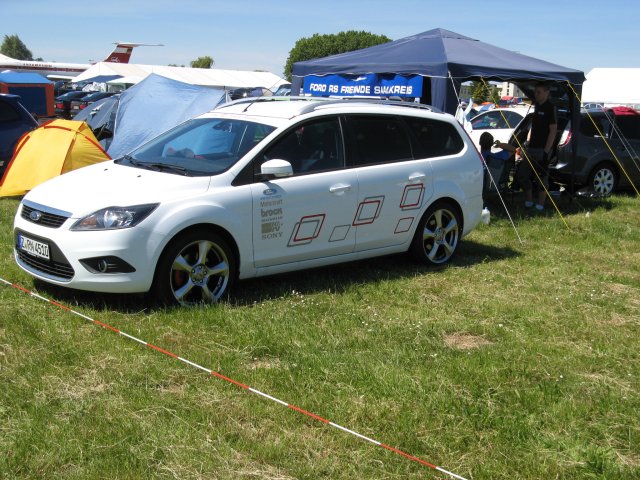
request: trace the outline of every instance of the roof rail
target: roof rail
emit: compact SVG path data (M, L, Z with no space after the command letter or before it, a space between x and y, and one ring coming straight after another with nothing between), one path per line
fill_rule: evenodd
M247 104L246 111L252 104L276 101L303 101L310 102L310 104L302 108L297 115L309 113L324 107L352 103L363 103L377 105L389 105L407 108L411 108L424 110L436 113L443 113L441 110L429 105L403 101L361 97L340 97L342 98L330 97L296 96L268 96L264 97L248 97L236 100L221 105L217 108L223 108L227 106L242 104Z
M424 110L436 113L443 113L441 110L428 105L396 100L394 100L360 97L344 97L342 98L322 98L324 101L309 105L301 110L299 114L309 113L323 107L352 103L363 103L377 105L389 105L407 108L411 108ZM308 97L295 97L298 98L310 98ZM314 97L317 99L320 97Z

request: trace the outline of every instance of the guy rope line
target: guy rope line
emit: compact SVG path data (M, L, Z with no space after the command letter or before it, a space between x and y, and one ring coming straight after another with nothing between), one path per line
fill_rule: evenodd
M518 239L520 244L524 243L520 236L515 224L507 207L502 194L498 188L498 185L493 176L484 159L482 159L484 165L492 183L496 186L496 191L505 211L514 230ZM454 80L449 71L449 77L452 83L452 86L456 96L458 105L460 105L460 98L456 89ZM463 115L463 129L465 120ZM472 102L472 99L469 99L470 103Z
M556 203L535 168L528 154L525 149L516 135L514 135L517 144L520 149L521 153L529 164L538 181L539 186L543 188L547 196L554 207L560 218L567 229L571 230L569 226ZM500 112L507 125L509 125L503 112L501 110ZM488 85L485 80L481 77L482 82L488 87Z
M591 121L598 134L604 141L607 147L623 173L633 188L636 194L640 196L640 191L636 187L634 183L631 179L609 143L593 118L590 114L588 110L585 110L587 115ZM582 105L582 101L578 94L573 87L570 82L566 82L572 91L579 103Z
M463 477L453 473L433 464L349 429L310 412L260 391L215 371L199 365L162 348L128 334L114 327L94 319L53 300L46 298L17 284L8 281L0 277L0 282L6 285L59 308L84 319L89 322L123 336L138 343L186 364L232 384L238 387L279 404L320 422L352 435L373 444L437 471L459 480L468 480Z

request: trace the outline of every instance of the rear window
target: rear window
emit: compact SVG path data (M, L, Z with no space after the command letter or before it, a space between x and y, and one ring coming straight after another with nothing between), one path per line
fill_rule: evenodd
M21 118L17 110L10 104L0 100L0 123L17 121Z
M422 151L416 154L421 158L428 158L456 154L462 151L465 143L454 126L446 122L430 119L415 117L406 117L407 124L414 135Z

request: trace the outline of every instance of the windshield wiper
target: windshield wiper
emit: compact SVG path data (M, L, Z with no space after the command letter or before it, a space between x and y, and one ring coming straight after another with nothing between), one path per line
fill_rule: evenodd
M139 162L129 154L127 154L122 157L115 160L114 159L114 163L121 163L124 161L128 161L131 165L135 166L139 166Z
M184 167L176 165L160 163L148 162L135 162L135 160L132 160L136 166L149 169L155 171L166 171L175 173L180 174L186 176L192 176L192 172Z

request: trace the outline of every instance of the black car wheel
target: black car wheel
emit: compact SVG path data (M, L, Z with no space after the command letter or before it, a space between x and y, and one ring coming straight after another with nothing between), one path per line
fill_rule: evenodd
M233 251L221 236L213 232L202 229L188 232L179 236L170 243L163 253L157 265L152 292L161 303L186 305L203 304L211 304L217 302L223 295L227 294L236 277L236 263Z
M410 252L413 258L422 263L440 265L449 261L455 252L462 233L462 222L457 209L447 202L438 202L430 207L424 215L419 223L410 248Z
M617 185L618 175L614 167L610 164L606 163L602 163L594 168L589 177L589 186L597 195L609 195L614 192Z

